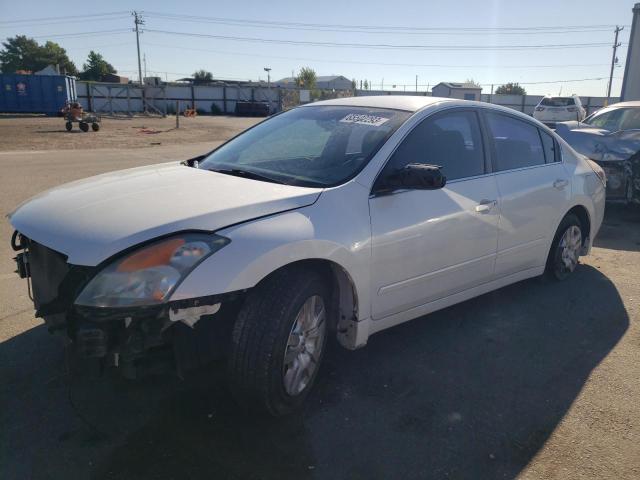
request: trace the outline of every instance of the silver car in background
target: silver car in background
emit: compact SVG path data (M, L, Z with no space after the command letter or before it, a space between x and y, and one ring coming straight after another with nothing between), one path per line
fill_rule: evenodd
M618 103L602 109L591 115L581 122L575 121L558 123L556 127L556 133L569 143L574 149L600 165L605 171L607 178L607 200L625 203L640 203L640 101Z

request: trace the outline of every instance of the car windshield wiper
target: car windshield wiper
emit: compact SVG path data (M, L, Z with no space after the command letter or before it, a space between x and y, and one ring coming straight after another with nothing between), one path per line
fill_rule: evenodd
M281 180L276 179L262 174L251 171L235 168L230 169L218 168L211 168L210 171L246 178L274 183L283 184L287 184Z

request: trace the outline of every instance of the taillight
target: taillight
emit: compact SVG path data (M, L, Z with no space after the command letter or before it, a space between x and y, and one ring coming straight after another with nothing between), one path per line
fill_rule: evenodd
M545 109L545 108L541 106L537 106L535 109L535 111L544 111Z
M572 112L576 112L577 110L577 108L575 107L567 107L567 111Z

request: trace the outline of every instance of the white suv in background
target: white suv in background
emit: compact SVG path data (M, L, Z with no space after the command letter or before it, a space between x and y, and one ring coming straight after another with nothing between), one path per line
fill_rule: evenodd
M586 116L586 111L583 107L580 98L575 94L568 97L559 97L545 96L534 109L533 117L548 126L554 128L557 122L569 121L573 120L582 121Z

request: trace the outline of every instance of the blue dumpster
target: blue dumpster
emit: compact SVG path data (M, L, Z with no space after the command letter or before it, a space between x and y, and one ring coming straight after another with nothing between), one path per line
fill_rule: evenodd
M42 113L50 115L56 115L67 101L76 101L76 89L75 78L63 75L38 75L4 74L0 73L0 113Z

